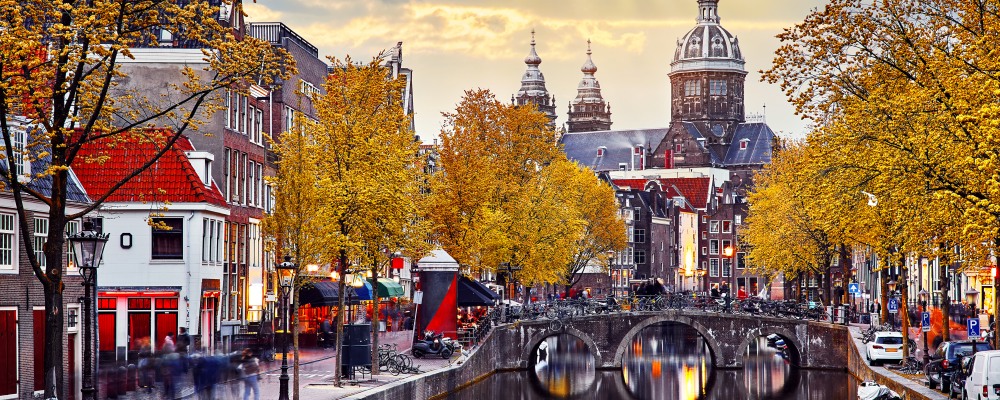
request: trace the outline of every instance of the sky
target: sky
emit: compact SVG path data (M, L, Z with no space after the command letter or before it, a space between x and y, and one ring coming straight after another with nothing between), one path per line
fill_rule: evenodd
M244 1L248 22L282 22L317 47L321 55L366 60L403 41L403 66L413 70L416 133L426 140L437 137L443 120L441 113L453 110L465 91L478 88L489 89L504 102L518 91L533 28L536 32L537 49L549 92L555 95L559 125L565 124L569 101L575 97L589 38L592 42L593 58L604 98L612 105L612 129L664 128L668 126L670 93L668 75L677 41L696 25L697 0L270 0ZM782 137L803 137L808 128L778 87L761 82L759 70L769 69L780 42L774 36L802 21L812 10L823 7L828 0L719 0L721 25L739 38L748 71L745 96L746 114L765 114L766 122Z

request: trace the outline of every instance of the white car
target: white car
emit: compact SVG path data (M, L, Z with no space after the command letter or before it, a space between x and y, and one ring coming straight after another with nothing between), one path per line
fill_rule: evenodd
M965 381L962 399L977 399L981 400L996 399L1000 398L1000 364L1000 350L990 350L975 353L972 357L969 374Z
M875 339L867 344L867 351L866 358L870 365L875 365L887 360L897 362L902 360L902 353L903 337L900 332L878 332L875 335Z

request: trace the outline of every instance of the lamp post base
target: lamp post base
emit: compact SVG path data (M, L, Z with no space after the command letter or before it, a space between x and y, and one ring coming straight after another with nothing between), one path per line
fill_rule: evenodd
M279 393L278 400L289 400L289 390L288 383L289 385L288 366L286 365L282 365L281 370L281 374L279 378Z
M82 399L85 400L96 400L97 398L97 389L93 387L85 387L81 389Z

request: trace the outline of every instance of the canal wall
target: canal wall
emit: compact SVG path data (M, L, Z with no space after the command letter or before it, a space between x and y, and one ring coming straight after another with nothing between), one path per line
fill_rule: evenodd
M847 368L849 373L860 381L874 381L889 388L909 400L944 400L948 397L941 393L923 386L912 380L903 377L883 367L873 367L868 365L864 355L866 350L860 339L860 329L852 326L846 335L853 345L849 347L847 357Z

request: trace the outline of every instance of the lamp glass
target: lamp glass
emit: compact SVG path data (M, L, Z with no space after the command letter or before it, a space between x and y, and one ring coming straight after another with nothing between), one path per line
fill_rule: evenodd
M890 291L895 291L897 285L897 281L894 279L891 280L887 282L887 286Z
M318 271L319 267L319 265L315 264L307 264L306 268L308 272L314 272Z
M364 281L361 274L360 273L356 273L352 282L352 286L356 288L360 288L364 286Z

